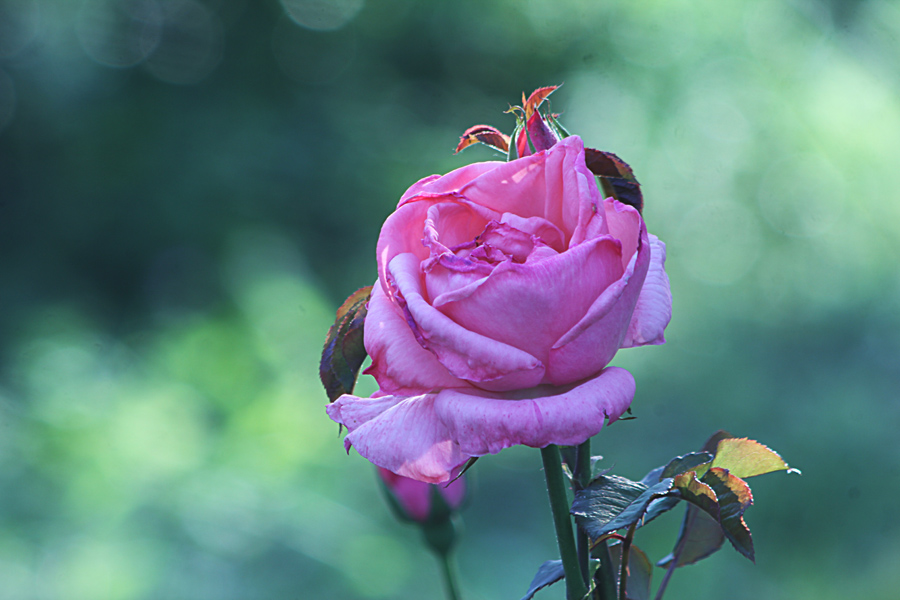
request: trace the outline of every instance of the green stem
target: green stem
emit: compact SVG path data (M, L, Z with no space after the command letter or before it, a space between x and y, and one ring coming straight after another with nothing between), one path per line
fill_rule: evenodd
M582 600L588 591L581 574L571 522L569 506L561 463L559 448L552 444L541 450L551 509L566 582L568 600Z
M441 565L442 576L448 600L460 600L459 589L454 562L451 556L451 552L438 554L438 558Z
M598 600L614 600L616 597L616 575L612 569L611 558L606 540L602 540L594 547L594 556L599 558L601 562L595 577L597 583L596 592Z
M576 489L581 490L587 488L591 479L591 441L590 437L577 447L573 476ZM576 526L576 537L579 566L586 586L590 588L590 542L589 537L583 528Z
M655 597L655 600L661 600L669 582L669 581L673 574L677 565L677 555L671 562L667 571L666 572Z
M630 527L622 544L621 567L619 582L619 600L626 600L628 571L627 571L630 554L630 550L635 532L637 523L633 523Z

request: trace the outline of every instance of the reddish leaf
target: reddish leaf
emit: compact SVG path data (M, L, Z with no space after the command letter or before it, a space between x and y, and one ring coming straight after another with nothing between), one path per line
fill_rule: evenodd
M753 545L750 531L743 519L743 513L753 502L752 494L748 485L741 479L729 473L727 469L711 468L703 477L701 481L709 486L715 492L719 506L719 521L726 536L737 550L751 560L755 562Z
M335 322L329 330L324 345L320 365L320 377L330 401L332 402L342 395L352 393L359 370L367 354L363 342L363 328L367 310L367 303L371 293L372 285L355 291L337 310Z
M457 153L470 146L477 143L481 143L505 153L509 151L509 146L510 138L492 126L484 125L476 125L466 130L460 138L460 141L455 151Z
M532 92L526 101L523 93L523 108L526 120L530 118L531 116L548 96L561 86L548 86L539 88Z
M670 566L671 561L676 560L676 567L687 566L709 556L719 550L724 542L725 538L722 528L718 521L696 506L688 506L675 548L674 552L661 560L656 565L665 568Z
M592 148L585 148L585 155L586 165L590 171L600 178L605 192L621 202L632 206L640 212L643 207L643 199L639 184L628 164L612 153L600 151Z
M714 518L718 519L720 515L717 496L711 487L705 483L697 479L695 472L690 471L675 476L673 480L673 487L678 489L682 498L697 506L709 514Z
M736 437L725 430L719 430L712 435L706 442L703 447L702 450L715 456L720 441Z

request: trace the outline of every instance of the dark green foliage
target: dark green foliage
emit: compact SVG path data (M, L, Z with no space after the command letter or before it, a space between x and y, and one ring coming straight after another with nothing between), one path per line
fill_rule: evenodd
M540 566L525 595L521 600L531 600L537 591L561 580L564 578L564 570L561 560L548 560Z
M586 489L576 492L572 510L578 524L594 539L616 530L630 526L640 521L644 515L649 504L655 499L666 495L672 484L672 479L666 479L651 487L615 475L604 475L595 479Z

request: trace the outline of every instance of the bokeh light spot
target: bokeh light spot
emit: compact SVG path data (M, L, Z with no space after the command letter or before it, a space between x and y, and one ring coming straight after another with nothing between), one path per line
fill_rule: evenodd
M162 33L163 13L159 4L154 0L131 0L119 1L102 0L95 2L86 2L79 12L76 24L76 31L83 49L95 61L105 66L121 68L134 66L148 57L158 45Z
M281 0L282 6L293 21L306 28L321 31L333 31L341 28L348 24L359 12L364 7L364 0Z
M307 31L296 27L285 18L276 26L272 39L273 52L280 67L291 79L304 84L326 84L337 80L349 67L356 55L357 41L352 30L329 33Z
M10 58L15 56L27 47L38 35L40 28L40 12L38 3L33 0L23 0L14 2L0 2L0 58Z

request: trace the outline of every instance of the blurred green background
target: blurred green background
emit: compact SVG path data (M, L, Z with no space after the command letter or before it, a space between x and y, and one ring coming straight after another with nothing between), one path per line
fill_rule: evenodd
M757 504L746 515L758 548L755 566L730 549L676 574L666 597L708 599L895 599L900 583L900 401L900 168L900 2L883 0L714 1L474 0L443 2L392 0L1 0L0 25L0 599L104 599L441 598L437 568L411 528L392 522L369 465L354 453L346 457L317 378L318 353L337 306L351 291L374 280L374 245L381 223L406 187L421 177L494 156L486 147L452 155L460 132L478 122L513 129L504 109L537 86L566 83L551 99L564 124L591 146L616 152L631 164L644 186L648 227L667 243L675 312L664 346L622 351L614 362L633 371L638 384L633 421L617 423L594 439L594 448L617 473L636 479L671 456L693 450L719 427L766 442L804 472L802 477L774 474L752 481ZM459 556L465 599L520 598L539 564L557 554L536 450L515 448L477 463ZM669 551L681 518L671 513L637 535L654 561ZM563 598L558 585L537 598Z

